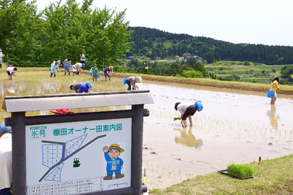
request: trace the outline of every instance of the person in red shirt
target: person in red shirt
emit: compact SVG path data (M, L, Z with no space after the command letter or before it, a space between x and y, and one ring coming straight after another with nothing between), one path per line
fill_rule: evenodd
M109 77L109 82L111 78L111 71L113 74L113 66L110 66L106 68L105 69L104 71L105 81L107 81L107 77Z

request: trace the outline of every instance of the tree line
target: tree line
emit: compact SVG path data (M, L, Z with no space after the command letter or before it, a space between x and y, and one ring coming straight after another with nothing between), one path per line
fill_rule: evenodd
M263 63L269 65L293 64L293 47L287 46L271 46L259 44L234 44L229 42L221 41L205 37L197 37L185 34L178 34L161 31L157 29L142 27L129 27L128 29L133 32L130 39L131 44L130 51L125 55L130 56L142 56L144 55L153 59L155 57L168 58L172 58L177 55L181 56L190 55L192 56L197 55L203 58L209 63L220 60L243 61L251 61L257 63Z
M13 64L23 66L40 66L47 65L54 60L70 58L74 64L79 61L79 52L82 51L90 64L116 64L129 50L130 42L128 41L133 31L127 30L129 22L124 21L126 10L118 12L114 9L109 9L105 6L102 10L98 8L92 9L93 0L84 0L80 5L74 0L68 0L62 5L60 0L56 3L52 3L43 10L38 11L36 1L28 2L24 0L0 0L0 47L5 55L5 60Z

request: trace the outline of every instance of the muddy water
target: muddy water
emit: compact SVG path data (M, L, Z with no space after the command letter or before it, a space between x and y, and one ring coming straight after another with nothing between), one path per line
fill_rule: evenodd
M155 104L144 106L150 110L150 116L144 118L144 136L143 165L146 169L148 188L164 188L192 177L225 169L229 163L247 163L258 160L260 155L262 159L270 159L293 153L293 123L292 119L293 105L293 100L291 96L279 96L275 106L270 106L270 100L262 93L205 87L148 82L142 83L138 88L150 90ZM47 94L70 93L69 86L74 83L90 81L90 77L84 75L76 76L64 76L58 73L57 78L50 79L48 74L40 73L32 77L30 73L19 74L12 82L5 78L0 81L0 102L1 106L5 96L40 95ZM179 121L173 121L173 118L179 116L179 112L174 110L174 103L179 102L194 102L201 99L204 107L203 111L194 113L193 120L194 126L182 128ZM126 86L122 84L121 78L113 79L109 82L104 82L102 76L91 90L95 92L125 90ZM102 111L110 108L92 108L90 109L74 109L75 112ZM52 113L46 111L28 112L27 115L46 115ZM0 110L1 121L10 114ZM110 110L126 108L114 107Z
M145 118L144 133L144 148L143 152L144 156L143 164L147 171L147 186L151 188L164 188L184 180L195 176L209 173L225 169L229 163L247 163L259 160L259 155L263 159L270 159L290 154L293 154L293 123L292 119L293 107L293 100L291 96L281 96L279 95L275 106L270 106L270 99L266 97L264 93L240 91L236 90L202 87L186 85L168 85L160 83L145 82L139 89L149 89L153 97L155 105L145 105L150 111L150 116ZM203 111L195 113L193 117L193 127L182 128L179 121L173 121L173 118L180 116L179 112L174 110L174 104L177 102L193 102L197 100L201 100L204 107Z
M15 96L34 95L57 94L72 93L76 93L69 89L70 85L82 82L84 83L92 80L90 76L84 74L77 76L65 76L61 73L58 73L56 78L50 78L50 72L39 72L35 73L29 72L19 72L15 78L14 76L12 81L7 79L7 75L0 75L0 104L2 107L4 96ZM116 91L123 90L126 88L122 83L121 79L113 79L110 83L109 81L105 82L103 77L101 75L97 82L92 83L93 87L89 92L97 92ZM79 109L72 109L72 111L76 113L83 112L103 111L108 110L114 110L121 109L121 107L113 107L109 108L105 107L99 107L101 108ZM26 112L26 116L44 115L53 114L46 110L42 110L44 111ZM10 117L10 113L6 113L4 110L0 109L0 122L3 122L5 117Z

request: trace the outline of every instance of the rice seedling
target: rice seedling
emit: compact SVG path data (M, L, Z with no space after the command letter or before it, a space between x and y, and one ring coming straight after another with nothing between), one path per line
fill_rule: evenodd
M243 178L243 177L247 177L252 176L253 172L252 168L251 167L247 165L235 164L234 163L229 165L228 164L227 171L228 173L235 176Z

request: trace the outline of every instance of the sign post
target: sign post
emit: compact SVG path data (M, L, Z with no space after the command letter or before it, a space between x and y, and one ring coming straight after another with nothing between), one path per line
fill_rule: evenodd
M142 158L143 136L143 117L149 115L149 111L143 107L145 103L154 103L148 91L138 91L136 92L123 92L57 95L43 96L9 97L5 97L3 108L8 112L12 112L11 118L6 118L5 123L12 126L13 193L33 195L46 194L142 194ZM131 109L100 112L79 113L68 115L52 115L25 117L25 111L57 109L53 105L59 104L64 106L58 109L72 108L72 100L80 108L107 106L131 106ZM85 103L93 99L97 100L89 104Z

